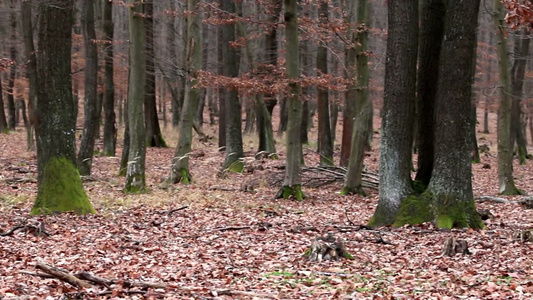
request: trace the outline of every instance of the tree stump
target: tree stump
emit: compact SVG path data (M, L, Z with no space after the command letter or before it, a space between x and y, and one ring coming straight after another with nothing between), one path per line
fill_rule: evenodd
M320 237L315 238L311 244L309 248L303 255L312 261L320 262L324 260L339 260L340 258L353 259L353 256L348 252L346 250L344 242L341 238L336 238L330 231L326 236Z
M450 256L454 256L456 254L471 254L471 253L468 249L468 245L466 241L462 240L459 240L454 237L450 237L445 241L444 246L442 253L442 255Z

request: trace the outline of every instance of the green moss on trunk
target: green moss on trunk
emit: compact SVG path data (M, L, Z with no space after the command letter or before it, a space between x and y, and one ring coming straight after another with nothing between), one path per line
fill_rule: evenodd
M176 173L177 175L174 177L170 176L172 177L168 180L172 183L181 183L188 184L192 182L192 177L188 169L184 168L180 168Z
M146 192L145 175L143 174L137 174L135 175L127 178L126 187L125 185L124 191L125 193L134 194Z
M233 162L224 170L227 171L235 173L242 173L244 169L244 164L241 160L237 160Z
M435 209L435 219L437 227L449 229L454 228L484 228L485 226L475 207L475 204L473 199L466 202L462 201L459 201L452 196L446 195L434 195Z
M53 157L44 166L43 180L39 185L39 190L31 214L34 215L59 213L72 211L79 215L96 213L95 212L85 192L77 168L66 157Z
M359 187L351 188L353 187L344 186L340 193L340 195L354 195L356 194L365 197L368 195L366 193L361 186Z
M428 191L418 196L413 195L405 199L401 204L395 221L393 225L399 227L408 224L416 225L431 221L433 220L433 214L431 206L431 195Z
M301 185L295 185L293 186L282 186L281 188L276 195L275 199L279 199L281 198L286 199L293 198L299 201L302 201L305 197L304 193L301 190Z

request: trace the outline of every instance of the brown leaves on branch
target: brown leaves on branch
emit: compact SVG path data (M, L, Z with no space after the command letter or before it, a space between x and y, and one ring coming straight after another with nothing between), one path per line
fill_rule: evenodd
M532 1L528 0L502 0L503 5L507 8L508 11L505 20L513 30L523 26L529 28L533 27L533 5Z

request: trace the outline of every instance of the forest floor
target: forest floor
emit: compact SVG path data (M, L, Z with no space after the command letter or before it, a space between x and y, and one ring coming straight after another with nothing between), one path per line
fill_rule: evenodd
M377 204L377 191L368 190L369 196L340 196L341 181L320 187L304 187L307 199L301 202L273 199L283 175L284 147L278 142L279 160L254 160L255 138L245 136L246 170L243 174L218 174L225 154L218 152L216 139L195 143L191 156L192 184L166 187L161 183L168 174L174 149L149 148L147 154L147 181L150 193L125 196L122 192L124 178L116 176L120 157L95 156L92 176L84 181L85 188L98 214L86 216L69 215L29 216L36 193L36 157L34 152L27 152L24 132L20 129L13 133L0 135L0 233L27 224L41 228L50 235L36 235L21 229L0 238L0 299L84 299L88 298L139 299L495 299L533 299L533 242L520 242L516 236L520 231L533 228L533 210L527 210L517 203L523 197L504 197L512 203L483 202L477 204L478 208L489 209L494 216L486 221L487 229L439 231L431 224L369 230L358 227L369 220ZM473 165L474 195L498 196L495 134L480 134L477 139L490 147L490 152L482 156L482 163ZM343 239L354 260L309 262L302 255L314 239L329 232ZM63 281L25 274L25 270L34 273L40 261L73 273L88 272L105 279L116 279L108 288L96 284L86 288L76 288ZM524 166L515 164L516 184L525 191L533 193L533 160ZM450 237L467 240L471 255L442 256L443 244ZM379 136L374 135L374 150L365 157L367 171L377 172ZM318 156L312 144L304 149L306 166L317 165ZM170 146L175 146L175 137L170 128L164 131ZM138 286L140 282L158 283L149 287ZM311 141L316 138L316 127L311 129ZM207 133L213 136L213 131L206 126Z

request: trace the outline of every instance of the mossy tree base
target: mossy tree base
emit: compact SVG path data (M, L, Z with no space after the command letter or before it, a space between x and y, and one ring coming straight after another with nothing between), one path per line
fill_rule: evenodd
M282 199L280 198L287 199L292 198L298 200L298 201L302 201L305 197L304 193L301 190L301 185L295 185L293 186L282 186L280 190L277 193L275 197L277 199Z
M398 227L408 224L412 225L416 225L428 222L434 222L438 228L448 229L455 228L484 228L485 226L475 207L474 200L466 201L458 201L451 196L443 195L434 195L431 191L427 191L419 195L412 195L402 201L393 222L390 222L390 218L377 211L367 225L372 226L392 225Z
M244 163L240 160L236 160L238 161L234 161L227 166L224 170L224 172L241 173L244 171Z
M192 176L189 171L188 169L182 168L177 171L173 171L168 181L170 183L174 184L179 183L188 184L192 182Z
M346 196L347 195L359 195L365 197L368 195L366 193L361 186L357 187L350 187L346 186L341 190L340 195Z
M502 195L512 196L517 195L524 195L525 193L521 190L516 187L513 182L513 184L508 184L505 190L504 190L499 194Z
M32 215L49 214L65 212L74 212L80 215L96 213L88 199L83 187L79 174L74 164L64 157L53 157L48 161L44 167L43 179L39 186L38 194L31 212Z

